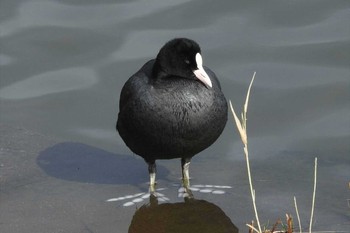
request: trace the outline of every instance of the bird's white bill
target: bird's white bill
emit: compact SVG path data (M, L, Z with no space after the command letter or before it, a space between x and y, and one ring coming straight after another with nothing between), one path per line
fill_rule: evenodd
M193 72L198 79L202 82L208 87L212 87L212 83L208 75L205 71L202 65L203 61L202 62L202 57L199 52L198 54L197 52L195 59L196 59L197 69L193 71Z

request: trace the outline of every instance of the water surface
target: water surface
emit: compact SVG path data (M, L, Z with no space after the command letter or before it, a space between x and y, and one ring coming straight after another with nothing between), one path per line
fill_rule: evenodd
M55 0L6 1L1 2L0 14L1 40L0 63L1 84L0 89L2 135L1 174L1 227L6 232L19 232L26 227L33 232L45 232L49 229L59 232L127 232L136 208L149 201L132 198L110 202L105 200L147 192L147 171L141 160L130 152L114 129L120 91L124 82L148 60L154 57L165 42L175 37L190 37L201 45L205 65L215 71L220 80L226 97L232 101L236 109L240 109L253 71L257 73L251 96L248 117L249 146L258 207L263 222L272 222L288 213L295 216L293 196L297 197L304 230L308 227L312 194L314 157L318 157L319 171L314 224L314 231L345 231L350 228L350 210L346 200L350 198L348 183L350 179L350 26L350 1L215 1L171 1L147 0L133 1L91 0L87 1ZM203 199L220 208L242 232L247 231L245 224L254 218L241 143L230 117L224 133L214 145L194 158L191 167L192 184L205 186L194 193L197 199ZM167 203L184 202L178 195L180 161L159 161L158 188L163 188L162 193L168 198ZM5 214L5 207L16 205L12 212ZM132 207L124 204L136 199ZM44 221L40 227L36 224L40 218ZM214 188L228 185L229 189Z

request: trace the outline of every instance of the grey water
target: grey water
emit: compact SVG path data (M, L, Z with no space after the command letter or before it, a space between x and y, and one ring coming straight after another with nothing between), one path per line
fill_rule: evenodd
M160 47L174 37L188 37L198 42L201 46L204 63L217 74L226 97L239 112L242 108L247 88L254 71L256 77L252 88L248 112L248 134L250 158L258 211L262 224L271 226L279 218L284 219L287 212L294 217L296 232L298 228L293 198L297 199L303 230L308 231L313 187L314 157L318 157L318 175L313 230L324 231L350 232L350 26L350 2L345 0L333 1L278 1L136 0L129 1L95 0L1 0L0 5L0 121L1 139L0 162L0 232L127 232L137 209L148 203L147 188L148 175L145 163L127 148L115 130L120 90L125 81L147 61L155 57ZM195 198L213 204L243 232L249 231L245 225L254 219L242 144L230 113L225 131L215 144L195 157L190 169ZM180 160L158 161L159 204L185 202L178 191L181 181Z

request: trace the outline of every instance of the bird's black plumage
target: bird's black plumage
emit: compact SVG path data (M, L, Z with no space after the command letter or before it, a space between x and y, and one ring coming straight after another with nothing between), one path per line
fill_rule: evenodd
M149 61L127 81L121 91L117 127L118 132L126 144L132 151L145 159L149 164L153 164L158 159L166 159L181 158L189 161L191 157L205 149L215 142L224 129L227 119L227 103L215 74L208 68L201 66L200 46L195 42L184 38L178 38L170 41L163 46L155 59ZM207 73L201 76L198 72Z

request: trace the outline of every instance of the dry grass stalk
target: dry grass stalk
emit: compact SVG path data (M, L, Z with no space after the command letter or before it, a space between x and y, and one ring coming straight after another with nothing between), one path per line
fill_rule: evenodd
M348 203L348 207L350 208L350 199L347 199ZM349 186L349 190L350 188L350 181L349 184L348 183Z
M246 159L247 169L250 187L251 194L252 198L253 206L255 214L256 220L258 226L258 230L252 226L248 225L249 226L254 230L259 233L262 233L255 200L255 191L253 187L251 176L249 158L248 148L247 127L247 112L249 100L250 92L253 82L254 81L256 72L255 71L251 81L248 89L244 106L243 111L241 114L241 119L240 121L236 114L232 105L231 100L230 102L230 106L236 125L240 135L242 141L244 145L244 151Z
M246 224L249 228L249 233L257 232L258 233L263 233L260 223L256 206L255 195L255 191L253 187L250 168L249 155L248 148L247 125L247 114L250 92L253 82L255 78L256 72L254 72L253 76L248 89L244 106L243 111L241 114L241 121L237 116L233 107L231 101L229 101L230 107L238 130L243 144L244 144L244 151L246 159L247 170L250 188L252 199L256 220L258 227L258 229L254 227L254 221L250 224ZM314 210L316 190L317 172L317 157L315 158L314 181L314 185L312 203L309 232L310 233L312 232L312 226ZM293 220L291 216L287 214L287 231L284 233L293 233ZM296 199L294 195L294 202L298 220L300 233L302 233L301 223L300 219ZM282 221L278 220L271 230L267 230L263 231L273 233L282 232L284 231L276 231L277 225ZM349 183L349 189L350 187L350 181Z
M313 193L312 204L310 220L309 233L313 232L312 231L312 226L314 210L315 200L316 191L317 175L317 156L315 159L314 177L314 186Z
M253 228L249 227L248 233L253 233ZM252 219L251 226L255 227L254 226L254 221Z
M274 225L272 226L271 230L265 229L264 229L263 233L293 233L293 220L291 215L286 214L286 223L287 223L286 227L280 219L276 221ZM278 230L278 227L281 226L283 230Z
M301 224L299 213L297 205L296 197L294 195L294 200L295 208L297 216L299 227L299 229L300 233L302 233L302 229Z
M276 232L276 230L279 224L281 224L281 220L279 220L281 219L277 220L275 224L274 224L272 228L269 232Z
M253 225L247 224L245 225L249 227L249 232L253 232L254 231L258 233L260 233L258 229L256 229Z
M286 214L287 228L287 233L293 233L293 220L291 215Z

